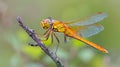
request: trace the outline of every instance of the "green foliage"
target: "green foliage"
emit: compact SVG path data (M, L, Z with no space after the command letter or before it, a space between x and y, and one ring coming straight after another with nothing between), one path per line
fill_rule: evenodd
M23 42L25 42L31 39L29 37L28 35L24 30L20 29L21 30L17 31L18 38Z
M85 49L81 50L78 54L78 56L82 61L87 63L91 61L91 60L94 56L95 54L92 50L88 49Z
M23 46L23 47L22 51L26 54L33 59L38 60L40 60L40 57L44 54L40 48L41 47L37 47L27 46Z

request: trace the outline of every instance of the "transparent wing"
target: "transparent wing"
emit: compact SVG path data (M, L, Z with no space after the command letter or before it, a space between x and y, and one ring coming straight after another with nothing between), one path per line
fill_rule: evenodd
M70 26L82 26L87 25L94 24L102 20L107 17L107 14L106 13L98 12L97 14L84 18L79 20L66 23L67 24Z
M85 38L88 37L92 36L98 33L103 30L104 30L104 27L102 25L98 24L91 24L93 25L82 26L70 27L76 30L80 36L85 37Z

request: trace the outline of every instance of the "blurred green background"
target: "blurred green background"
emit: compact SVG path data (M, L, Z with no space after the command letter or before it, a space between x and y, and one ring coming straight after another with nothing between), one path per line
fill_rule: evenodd
M38 47L34 47L28 46L29 41L30 42L34 42L23 30L17 23L16 19L17 15L22 17L25 24L36 31L36 32L39 36L45 32L40 25L40 21L50 16L51 16L56 19L63 21L68 21L81 18L87 16L94 14L97 12L105 12L108 14L108 18L104 19L106 20L101 21L101 23L105 28L105 30L100 33L89 38L90 41L94 42L103 46L109 51L109 54L105 54L97 50L87 46L83 45L83 43L73 39L71 39L71 41L67 43L63 43L63 36L62 34L58 34L56 35L61 36L61 43L59 49L57 53L58 57L61 58L65 66L66 67L119 67L120 65L120 52L119 54L120 48L120 18L120 8L119 10L120 4L120 0L0 0L0 67L56 67L55 63ZM44 44L49 45L51 39L50 39ZM52 46L53 46L57 45L56 40Z

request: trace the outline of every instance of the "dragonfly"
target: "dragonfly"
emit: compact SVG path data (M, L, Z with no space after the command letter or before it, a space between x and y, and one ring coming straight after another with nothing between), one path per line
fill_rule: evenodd
M43 34L46 38L45 40L49 40L48 39L50 36L51 34L52 40L53 43L53 37L55 37L59 45L60 40L59 42L59 40L55 33L56 32L63 33L64 35L64 41L66 41L66 37L68 37L76 39L83 42L88 45L95 48L100 51L104 53L108 53L108 51L104 48L101 46L99 46L99 45L92 42L84 38L92 36L102 31L103 29L104 31L104 27L100 24L97 22L99 22L108 16L107 15L107 14L103 12L99 12L95 14L81 19L73 21L67 22L65 22L53 19L50 17L41 21L40 25L43 26L41 27L47 31Z

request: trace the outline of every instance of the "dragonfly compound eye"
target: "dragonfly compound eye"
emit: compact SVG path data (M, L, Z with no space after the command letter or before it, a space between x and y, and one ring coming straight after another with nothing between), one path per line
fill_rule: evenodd
M41 25L44 29L48 29L50 26L51 25L47 22L45 21L43 21L42 20Z

